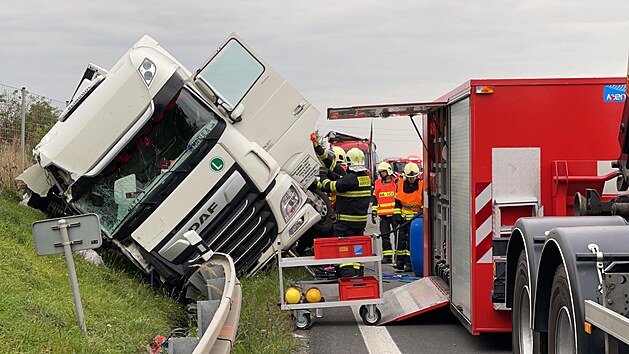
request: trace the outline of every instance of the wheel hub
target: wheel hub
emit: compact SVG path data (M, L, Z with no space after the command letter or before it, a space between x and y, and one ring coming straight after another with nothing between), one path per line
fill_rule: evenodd
M533 349L533 335L530 320L531 313L530 300L530 294L528 286L524 286L523 290L520 295L519 328L519 335L520 353L532 353Z
M565 305L559 311L555 331L555 352L560 354L563 353L575 353L576 349L573 330L573 325L569 310Z

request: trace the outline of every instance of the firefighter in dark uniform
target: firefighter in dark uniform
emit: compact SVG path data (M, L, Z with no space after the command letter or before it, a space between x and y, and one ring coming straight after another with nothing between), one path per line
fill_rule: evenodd
M404 167L404 179L398 181L397 190L395 197L395 203L394 216L398 225L412 219L418 213L422 212L423 183L419 175L420 172L417 164L410 162ZM410 223L398 230L396 253L396 261L395 268L407 272L412 272L412 266L410 260Z
M367 223L369 212L369 206L372 198L371 185L371 179L366 171L364 154L359 148L353 148L348 151L346 155L348 167L348 173L338 180L333 181L328 178L326 173L321 173L320 189L328 193L333 192L337 194L336 206L335 210L337 215L333 228L333 237L341 237L363 235ZM338 276L343 277L355 276L363 274L363 266L359 263L346 263L339 266L340 270Z

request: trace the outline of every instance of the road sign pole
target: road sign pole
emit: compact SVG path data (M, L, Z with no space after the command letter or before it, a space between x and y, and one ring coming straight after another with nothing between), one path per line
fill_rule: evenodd
M82 334L86 335L86 326L83 313L83 309L78 286L78 280L76 275L75 264L74 264L70 241L67 229L68 225L65 219L58 220L59 230L61 232L62 242L68 270L72 291L73 293L77 317Z

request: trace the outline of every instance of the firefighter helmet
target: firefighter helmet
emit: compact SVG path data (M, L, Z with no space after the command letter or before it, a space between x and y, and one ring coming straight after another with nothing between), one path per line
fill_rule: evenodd
M335 146L333 146L332 149L333 151L335 156L335 160L336 164L346 164L346 155L345 151L341 147Z
M353 148L348 151L346 155L346 159L348 167L351 171L357 172L366 170L365 163L365 158L364 154L359 148Z
M388 175L393 175L393 170L391 166L388 162L384 161L383 161L381 162L380 162L377 168L377 172L379 173L383 171L386 171Z
M418 177L420 172L418 165L412 162L410 162L406 164L404 168L404 172L405 176L410 177Z

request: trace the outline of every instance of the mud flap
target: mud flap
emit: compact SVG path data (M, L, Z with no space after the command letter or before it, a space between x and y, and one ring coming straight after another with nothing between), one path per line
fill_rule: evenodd
M380 307L382 316L380 325L409 318L434 309L448 305L450 300L447 284L440 277L426 277L385 292L383 295L384 304Z

